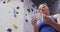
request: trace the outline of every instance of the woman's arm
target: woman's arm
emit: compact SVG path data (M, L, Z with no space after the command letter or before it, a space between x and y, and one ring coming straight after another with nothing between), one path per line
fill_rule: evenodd
M58 31L60 32L60 25L52 21L49 23L52 27L53 27Z
M31 20L34 27L34 32L40 32L38 31L37 22L37 18L34 18Z
M60 14L57 14L53 16L56 18L58 24L60 24Z
M44 16L43 18L45 22L46 23L50 25L60 32L60 25L54 22L49 18ZM60 20L60 19L59 18L59 20Z
M38 29L37 25L35 25L34 28L34 32L39 32Z

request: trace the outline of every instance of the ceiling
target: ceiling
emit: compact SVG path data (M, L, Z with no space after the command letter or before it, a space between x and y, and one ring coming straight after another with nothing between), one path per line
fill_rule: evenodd
M57 9L55 8L56 6L58 4L55 2L59 0L32 0L32 1L37 7L41 4L43 3L47 3L48 7L49 5L50 10L50 14L54 14L52 13ZM56 3L56 5L54 4ZM54 7L54 5L55 5L55 6Z
M43 3L47 3L49 7L50 6L53 4L54 4L55 1L58 1L56 0L32 0L35 4L35 5L39 6L39 4Z

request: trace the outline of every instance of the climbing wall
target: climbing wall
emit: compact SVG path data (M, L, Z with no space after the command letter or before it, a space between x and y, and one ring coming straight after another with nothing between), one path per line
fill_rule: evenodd
M31 0L0 0L0 32L34 32L34 28L32 24L30 23L32 23L31 20L32 18L37 17L39 21L40 19L41 18L36 6L33 4Z
M0 32L23 32L24 19L24 7L22 6L24 6L23 2L18 1L14 0L13 1L11 0L12 1L1 0L0 3Z
M37 9L37 8L34 3L30 0L25 0L24 2L25 6L24 4L25 12L25 17L24 28L24 32L34 32L34 26L30 23L33 23L31 21L34 17L38 18L38 23L41 18L41 16L38 10Z

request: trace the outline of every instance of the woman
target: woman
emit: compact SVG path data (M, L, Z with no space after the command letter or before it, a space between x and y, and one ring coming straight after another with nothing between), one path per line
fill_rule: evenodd
M60 32L60 24L59 26L60 22L60 14L52 15L54 16L50 15L50 14L48 6L45 4L41 4L38 9L39 9L39 11L42 15L43 17L43 21L40 21L38 25L37 24L37 18L33 18L32 21L32 23L34 27L34 32L58 32L59 31ZM56 18L57 22L55 20Z

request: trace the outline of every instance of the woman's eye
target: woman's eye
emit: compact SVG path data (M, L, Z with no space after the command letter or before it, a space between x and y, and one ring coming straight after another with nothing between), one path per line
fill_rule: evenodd
M42 10L41 8L40 10Z
M45 6L41 7L44 8L45 8Z

